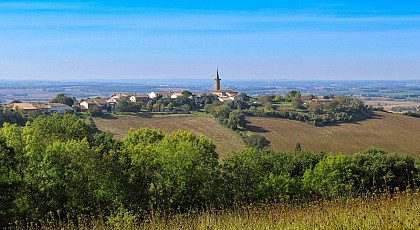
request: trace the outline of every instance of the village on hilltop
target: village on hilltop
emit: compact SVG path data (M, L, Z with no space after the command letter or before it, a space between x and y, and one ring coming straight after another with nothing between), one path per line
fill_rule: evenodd
M21 110L27 113L32 111L46 113L53 113L53 112L62 114L68 111L76 110L82 112L89 112L93 107L100 108L102 113L113 111L116 107L117 103L122 100L134 103L140 103L147 104L149 101L159 99L174 99L186 96L198 104L202 96L212 96L216 98L221 102L225 102L242 101L243 99L242 94L234 90L226 89L221 89L221 79L217 68L214 82L214 88L212 92L208 93L192 93L186 90L168 91L154 91L147 94L127 93L116 93L107 98L93 98L81 99L80 102L76 100L73 106L62 103L40 102L29 102L13 101L9 104L4 106L6 108L16 110Z

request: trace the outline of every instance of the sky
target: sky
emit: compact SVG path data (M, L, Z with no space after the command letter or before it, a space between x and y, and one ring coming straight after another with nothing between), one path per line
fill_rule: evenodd
M167 1L158 0L116 1L7 1L0 0L0 79L11 80L37 79L44 80L147 79L202 79L213 78L217 67L222 79L258 80L262 79L329 80L381 80L420 79L420 1L393 1L381 0L357 1L321 0L315 1L251 0L223 1L219 0Z

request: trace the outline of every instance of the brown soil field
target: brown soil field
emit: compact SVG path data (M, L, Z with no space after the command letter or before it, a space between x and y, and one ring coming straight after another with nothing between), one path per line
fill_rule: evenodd
M317 127L301 122L283 119L275 118L247 117L249 122L248 130L262 134L271 142L271 149L278 151L294 151L296 143L300 143L303 149L336 153L343 153L352 154L366 149L371 146L378 147L390 152L394 152L415 155L420 155L420 119L407 116L382 112L376 112L374 118L356 123L341 124L335 126Z
M155 129L159 129L167 133L173 132L181 129L189 131L197 135L202 135L212 140L217 146L216 150L219 154L221 160L222 159L233 151L243 148L244 144L240 137L233 131L220 125L210 117L198 115L156 115L149 117L121 116L116 116L108 119L104 118L95 118L94 121L99 130L108 131L115 134L115 138L122 139L127 134L130 129L136 129L146 127Z
M402 101L390 101L380 100L377 100L373 101L365 101L365 104L368 105L375 107L381 106L387 111L392 111L392 108L395 107L399 106L404 107L418 107L420 106L420 102Z

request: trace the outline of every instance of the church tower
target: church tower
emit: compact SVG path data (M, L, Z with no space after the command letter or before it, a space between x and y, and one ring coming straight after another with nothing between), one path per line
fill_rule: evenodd
M214 91L220 90L220 82L221 80L219 76L218 69L217 67L216 76L214 80Z

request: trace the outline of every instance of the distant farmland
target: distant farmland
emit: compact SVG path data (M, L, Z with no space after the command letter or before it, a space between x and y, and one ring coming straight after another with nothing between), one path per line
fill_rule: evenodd
M381 112L376 112L376 118L352 124L342 124L337 126L317 127L307 124L301 122L274 118L270 118L250 117L246 119L249 121L249 130L262 134L271 142L271 149L279 151L293 151L295 147L296 143L300 143L303 149L318 151L323 151L337 153L341 152L350 154L361 151L371 146L379 147L391 152L404 153L414 155L420 155L420 119L396 114L392 114Z
M130 129L136 129L144 127L159 129L165 132L173 132L181 129L190 131L197 135L200 134L212 140L217 146L217 151L219 154L221 159L233 151L243 148L244 146L243 142L237 134L233 131L220 125L215 121L207 116L193 115L163 115L159 116L153 116L149 118L132 116L117 116L111 119L95 118L94 121L99 130L109 131L115 134L117 139L122 139L127 134Z

